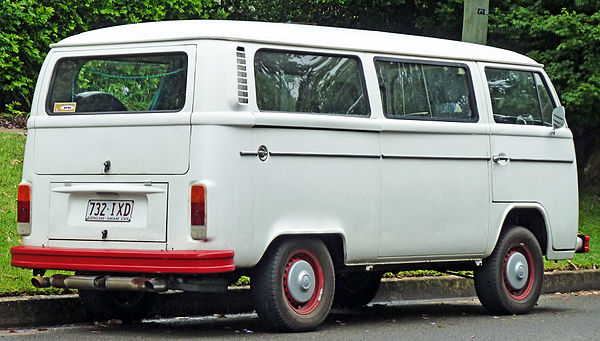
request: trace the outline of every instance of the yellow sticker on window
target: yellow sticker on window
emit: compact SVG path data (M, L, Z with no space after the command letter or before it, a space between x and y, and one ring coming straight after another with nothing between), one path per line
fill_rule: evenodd
M54 104L54 108L53 112L57 113L58 112L75 112L76 110L76 102L58 102Z

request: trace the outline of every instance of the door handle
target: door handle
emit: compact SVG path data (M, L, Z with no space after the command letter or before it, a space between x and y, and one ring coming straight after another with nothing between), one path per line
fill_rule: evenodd
M510 157L507 155L503 153L499 153L501 154L494 155L492 158L492 161L497 163L502 162L506 162L510 161Z

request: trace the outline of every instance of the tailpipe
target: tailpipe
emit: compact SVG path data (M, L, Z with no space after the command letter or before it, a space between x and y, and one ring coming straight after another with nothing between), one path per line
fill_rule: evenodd
M151 291L156 292L163 292L168 290L168 283L165 279L159 278L153 278L145 281L144 286Z
M40 288L46 288L51 286L49 277L43 277L39 276L41 277L35 277L31 279L31 282L34 287L39 289Z

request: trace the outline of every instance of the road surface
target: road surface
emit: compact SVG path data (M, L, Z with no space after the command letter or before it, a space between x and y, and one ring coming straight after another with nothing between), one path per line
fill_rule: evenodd
M19 340L81 340L87 338L98 340L188 340L194 338L208 338L216 340L244 339L253 340L422 340L595 340L600 336L600 291L588 291L571 294L557 294L541 297L535 310L528 314L516 316L496 316L487 314L476 299L431 301L401 302L393 304L371 306L358 310L343 310L333 311L323 325L315 332L290 334L273 333L263 327L255 314L221 315L167 319L150 319L136 324L124 325L117 321L101 324L83 324L67 326L25 329L0 330L0 338Z

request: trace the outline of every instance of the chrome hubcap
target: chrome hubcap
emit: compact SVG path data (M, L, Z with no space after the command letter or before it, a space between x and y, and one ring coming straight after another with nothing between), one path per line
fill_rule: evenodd
M303 260L298 260L290 267L287 279L287 289L294 300L299 303L306 303L312 296L315 289L315 274L310 264Z
M506 266L506 275L508 282L513 289L518 290L522 289L526 285L529 271L527 261L524 255L519 252L514 252L508 259Z

